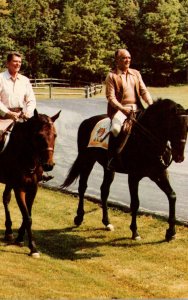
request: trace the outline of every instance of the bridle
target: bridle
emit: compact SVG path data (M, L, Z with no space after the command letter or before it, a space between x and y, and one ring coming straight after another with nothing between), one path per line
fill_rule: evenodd
M49 151L54 152L54 147L46 147L48 148L44 148L40 150L40 153L47 152L51 152ZM53 122L51 121L49 121L48 124L53 125Z
M50 151L54 152L54 148L52 147L48 147L43 149L39 152L50 152Z

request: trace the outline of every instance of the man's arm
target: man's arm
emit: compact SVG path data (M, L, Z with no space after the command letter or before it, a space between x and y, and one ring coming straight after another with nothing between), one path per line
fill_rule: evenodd
M140 94L143 100L149 105L153 104L153 101L151 96L147 88L146 87L145 83L143 81L142 77L140 73L138 73L138 77L139 83Z
M25 102L26 106L25 115L28 119L29 118L33 115L34 110L36 107L36 100L32 86L29 80L30 79L27 79L26 90L27 88L27 93L25 97Z

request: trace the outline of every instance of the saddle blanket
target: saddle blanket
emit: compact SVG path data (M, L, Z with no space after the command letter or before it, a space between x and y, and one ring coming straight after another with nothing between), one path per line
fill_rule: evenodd
M10 137L10 130L8 129L12 128L14 121L11 119L0 119L0 154L5 150L8 144Z
M110 118L106 118L104 119L103 119L97 123L91 133L90 138L88 145L88 147L99 147L104 149L108 149L109 139L109 134L108 134L110 130L111 125L111 121Z
M11 124L13 124L14 121L11 119L0 119L0 137L2 135Z

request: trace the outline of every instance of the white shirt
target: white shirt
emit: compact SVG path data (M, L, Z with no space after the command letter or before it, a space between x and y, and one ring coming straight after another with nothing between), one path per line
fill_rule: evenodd
M32 86L28 78L27 77L20 74L18 74L16 80L14 81L11 76L7 69L5 72L0 73L0 116L4 116L9 110L9 108L23 108L24 112L26 112L30 118L33 114L33 112L36 107L36 99L33 91Z

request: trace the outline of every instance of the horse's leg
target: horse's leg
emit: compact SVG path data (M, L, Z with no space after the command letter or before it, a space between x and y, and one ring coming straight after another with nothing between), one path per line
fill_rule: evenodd
M12 187L6 184L5 189L3 193L3 202L5 213L5 238L4 236L5 241L11 242L13 240L12 223L10 214L9 205L11 198L11 193Z
M139 208L139 204L138 189L140 178L132 174L129 174L128 177L128 181L130 194L131 200L130 206L132 218L130 228L132 232L132 238L133 240L137 240L141 239L141 238L137 230L137 213Z
M18 235L15 241L16 245L19 245L21 248L24 244L25 229L26 229L24 220L23 220L21 225L19 229L18 230Z
M169 220L168 218L169 227L166 232L166 236L165 237L167 241L169 241L175 238L176 233L175 228L176 217L175 216L176 195L176 194L172 188L169 181L169 176L167 170L164 171L164 172L160 174L157 178L151 178L166 195L168 199L169 203Z
M109 194L110 190L110 186L114 179L115 173L115 172L107 170L104 167L104 176L103 181L101 187L101 197L102 205L103 215L102 220L103 224L107 227L108 230L113 231L114 229L113 225L111 224L110 223L108 215L108 210L107 201Z
M79 197L79 202L77 210L77 214L74 220L75 225L79 226L82 224L85 212L84 209L84 195L87 188L87 184L88 178L91 172L94 165L95 161L91 160L93 161L87 161L87 162L84 167L82 171L81 169L80 176L78 189Z
M26 192L19 189L14 189L17 202L21 212L22 213L23 221L18 233L18 236L16 240L18 242L22 241L26 229L28 236L28 245L30 249L30 256L36 257L40 256L37 250L33 237L31 228L32 226L32 221L31 212L32 206L37 190L37 186L34 185L31 189L31 186Z

